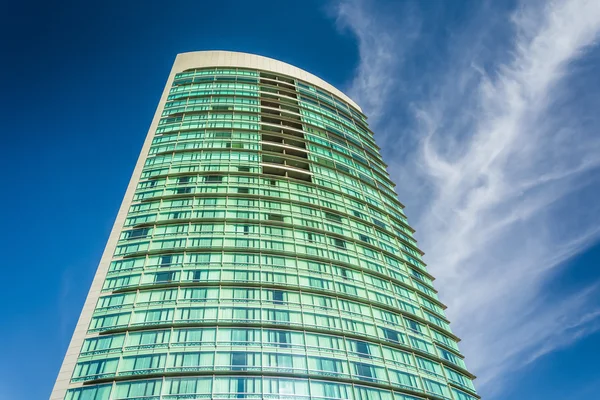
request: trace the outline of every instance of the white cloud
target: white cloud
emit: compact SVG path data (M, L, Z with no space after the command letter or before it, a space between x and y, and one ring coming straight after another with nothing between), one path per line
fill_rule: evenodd
M411 38L415 39L419 29L418 20L406 19L400 31L391 32L380 29L380 20L384 15L373 16L362 9L362 2L340 2L335 9L338 26L342 29L350 29L355 33L359 43L360 60L377 59L377 63L363 62L359 64L357 74L348 94L355 98L360 98L362 107L372 120L380 117L385 108L385 104L391 93L397 86L398 81L392 72L396 70L402 62L402 58L407 48L411 46L412 42ZM395 36L401 32L403 40L398 42Z
M456 331L464 338L461 348L466 353L468 365L480 376L476 386L491 394L500 390L498 383L517 367L533 362L541 356L600 329L597 285L569 292L548 284L565 262L599 238L600 207L595 198L600 186L597 173L600 166L600 136L593 128L600 120L595 114L600 98L589 93L582 97L570 89L584 69L575 68L594 48L600 32L600 1L564 0L558 1L525 1L515 10L501 10L486 3L465 22L454 26L443 48L427 48L431 43L425 32L437 23L424 14L420 23L411 22L410 27L423 27L406 35L406 20L415 17L415 12L392 20L389 11L366 1L343 1L338 4L338 24L351 30L358 38L360 62L350 93L376 118L374 128L402 200L406 205L429 263ZM422 74L414 73L415 49L431 53L439 67L422 65ZM411 111L403 117L400 109Z

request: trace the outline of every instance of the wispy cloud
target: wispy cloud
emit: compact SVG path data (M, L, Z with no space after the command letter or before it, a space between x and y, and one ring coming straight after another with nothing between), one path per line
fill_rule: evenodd
M600 166L600 137L594 128L600 121L596 110L600 104L599 87L586 91L585 81L593 76L585 61L595 52L600 30L600 2L591 0L559 0L555 1L524 1L511 11L486 2L475 11L465 12L461 24L450 19L440 21L444 8L420 13L412 3L404 3L393 14L390 3L378 4L367 1L343 1L336 4L338 25L357 36L361 61L349 92L375 118L375 132L390 164L390 171L412 219L443 298L456 331L464 338L463 347L469 366L479 375L478 386L489 393L499 390L497 383L512 370L600 329L600 309L597 285L568 291L549 284L566 261L599 239L600 207L596 199L600 184L597 171ZM447 32L434 27L447 22ZM438 39L431 39L432 29L438 29Z
M393 90L397 89L399 82L398 77L393 73L403 64L403 57L416 39L420 28L420 20L415 18L403 18L404 23L399 30L389 31L380 29L382 22L386 24L395 24L397 16L389 15L390 20L382 21L386 14L373 15L365 11L363 2L340 2L335 9L336 20L342 30L348 28L355 33L359 43L359 51L361 60L369 60L376 59L378 62L361 62L349 93L353 97L361 100L361 106L371 119L378 119L385 110L386 103ZM413 13L414 9L407 7L405 11L409 14ZM397 34L402 34L402 41L397 41Z

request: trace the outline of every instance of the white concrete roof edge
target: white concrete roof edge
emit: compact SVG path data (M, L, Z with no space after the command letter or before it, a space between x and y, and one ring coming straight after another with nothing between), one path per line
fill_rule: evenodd
M214 67L238 67L256 69L274 72L294 77L319 87L335 95L344 100L362 112L360 106L354 102L351 98L335 87L324 80L302 69L278 60L263 56L249 53L218 50L212 50L208 51L200 51L181 53L177 55L173 68L178 72L193 68Z

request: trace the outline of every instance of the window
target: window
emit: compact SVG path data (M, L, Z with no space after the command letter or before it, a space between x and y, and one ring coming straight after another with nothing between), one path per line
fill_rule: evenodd
M186 187L182 188L177 188L176 193L179 194L184 194L191 193L192 189L191 187Z
M237 381L237 385L236 383L237 388L236 390L238 394L237 397L239 398L243 398L247 396L245 395L246 389L246 378L238 378Z
M342 164L336 163L335 165L337 169L347 173L350 173L350 169Z
M382 228L387 229L386 225L381 221L377 219L373 218L372 219L374 224Z
M249 335L249 331L246 329L236 329L231 331L231 341L233 345L238 344L244 344L244 345L249 341L250 341Z
M411 275L423 281L425 281L424 276L418 272L410 268L409 268Z
M367 378L372 378L373 376L373 369L371 365L360 363L356 363L358 364L355 364L356 375L360 377ZM367 379L366 380L370 381L373 379Z
M353 210L352 211L352 212L356 217L364 219L364 215L361 213L357 211Z
M243 231L244 235L248 235L249 233L249 225L244 225L243 227Z
M325 212L325 217L330 220L338 222L342 222L342 217L336 214L331 213L327 212Z
M178 184L185 184L190 182L190 178L189 176L185 176L183 177L179 177L178 180Z
M75 400L79 399L92 400L103 400L108 399L112 388L112 384L107 385L91 387L87 387L74 389L69 389L66 396L66 400Z
M323 358L319 357L317 360L317 369L321 371L332 372L339 372L341 369L341 363L339 360L327 358Z
M328 288L328 283L323 280L319 278L309 277L309 285L312 287L318 288L322 289Z
M210 175L204 177L204 181L208 183L221 183L223 180L223 176L219 175Z
M239 187L237 190L238 193L247 194L249 193L249 188Z
M414 321L409 319L405 319L408 328L418 332L422 332L420 324Z
M250 167L248 166L238 166L237 168L239 172L250 172Z
M159 381L143 381L139 382L125 382L116 384L115 393L110 397L113 399L144 398L156 398L156 396L160 394L161 382ZM102 398L90 397L92 398L85 397L81 397L80 400L86 399L93 400L99 400Z
M384 335L386 339L395 342L399 342L398 332L395 331L390 329L384 328L382 328L383 330Z
M356 341L356 352L360 354L361 355L370 355L369 346L366 342L360 341Z
M290 339L290 332L280 331L278 333L278 341L280 346L283 347L289 347Z
M114 375L118 361L117 359L109 359L107 360L98 360L80 363L77 365L74 376L78 378L85 377L95 379L105 377L102 375L107 375L109 376ZM82 380L81 378L76 380Z
M155 282L170 282L173 280L174 276L174 272L160 272L162 273L157 273L155 276Z
M172 262L172 255L165 255L160 257L160 262L159 266L161 267L165 267L170 265Z
M289 312L286 310L265 310L267 311L266 315L266 319L270 321L283 322L289 322L290 318L289 316Z
M370 240L368 236L361 234L359 234L359 239L362 241L367 242L365 243L370 243Z
M476 398L458 390L454 388L452 388L452 392L454 396L455 399L460 400L475 400Z
M198 281L201 280L202 271L194 271L193 274L192 278L194 281Z
M425 341L409 335L409 340L412 347L416 348L428 353L433 354L434 354L433 348L431 344Z
M455 364L458 364L458 357L453 354L450 352L444 349L442 349L438 347L438 350L443 358Z
M339 275L343 277L344 279L348 279L349 278L348 274L348 270L344 268L339 268Z
M245 370L245 368L247 364L247 354L244 352L232 352L231 355L231 362L232 370Z
M280 368L289 369L293 368L293 365L292 356L288 354L276 354L274 358L271 356L269 361L273 364Z
M283 215L277 214L268 214L268 219L273 221L284 222L284 218Z
M279 290L274 290L272 293L273 303L278 304L282 304L284 299L284 296L283 291Z
M136 229L129 231L128 239L141 238L148 236L149 228L139 228L141 229Z
M346 243L345 241L340 239L334 238L334 242L335 246L342 248L346 248Z
M446 386L434 381L426 379L423 379L424 385L425 385L425 389L428 391L447 398L447 388Z

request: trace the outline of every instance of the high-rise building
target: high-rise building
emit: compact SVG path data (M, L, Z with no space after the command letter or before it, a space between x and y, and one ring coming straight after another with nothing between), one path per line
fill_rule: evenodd
M296 67L269 58L236 52L206 51L178 55L166 85L52 393L51 400L260 399L473 400L478 398L449 324L419 250L365 118L357 104L330 84Z

